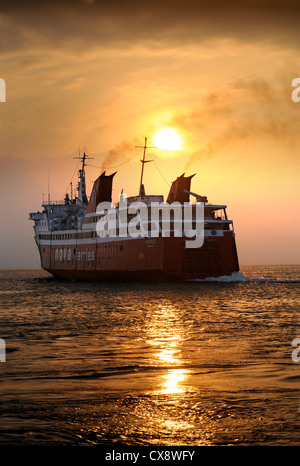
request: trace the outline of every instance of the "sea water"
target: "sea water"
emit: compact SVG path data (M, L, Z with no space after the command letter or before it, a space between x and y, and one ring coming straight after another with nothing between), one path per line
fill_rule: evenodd
M300 365L292 361L292 340L300 337L299 314L300 266L242 266L239 273L229 277L177 284L99 283L58 281L42 270L1 270L0 338L5 342L5 361L0 363L0 445L158 445L167 446L264 445L295 446L300 444L299 420L300 384Z

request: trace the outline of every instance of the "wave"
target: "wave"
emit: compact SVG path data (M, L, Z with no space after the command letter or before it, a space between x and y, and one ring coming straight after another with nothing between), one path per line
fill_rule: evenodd
M190 281L199 282L210 282L233 283L300 283L300 279L290 279L278 278L266 277L268 278L260 277L255 277L249 278L245 276L242 272L234 272L230 275L226 275L217 277L208 277L204 279L195 279Z

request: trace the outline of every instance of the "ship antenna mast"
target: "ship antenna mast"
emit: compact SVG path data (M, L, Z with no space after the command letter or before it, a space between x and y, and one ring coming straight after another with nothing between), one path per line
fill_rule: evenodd
M80 203L86 204L88 201L86 194L85 172L86 160L87 158L92 159L94 157L90 157L84 153L82 157L74 157L74 159L80 159L82 162L82 167L79 171L79 177L78 194L78 199Z
M74 159L80 159L82 162L82 170L81 168L83 176L85 175L84 170L84 169L87 164L86 165L86 160L87 158L92 159L93 159L93 157L89 157L84 151L84 153L82 157L81 158L80 153L79 151L79 155L78 157L74 157Z
M142 164L141 176L140 183L139 196L143 197L142 196L144 191L143 183L144 165L146 163L154 161L152 160L145 160L146 152L147 149L150 148L157 148L153 146L147 146L147 137L145 137L145 142L144 146L135 146L136 148L140 148L144 149L143 155L143 159L141 160L140 160Z

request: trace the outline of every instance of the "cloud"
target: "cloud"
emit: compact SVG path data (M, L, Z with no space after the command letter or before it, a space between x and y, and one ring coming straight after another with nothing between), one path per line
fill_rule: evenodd
M29 1L25 2L14 0L1 5L0 11L2 30L0 37L3 51L26 48L38 45L51 46L59 45L76 49L80 53L88 46L121 46L125 48L133 42L147 44L152 47L156 47L163 43L181 45L225 38L247 41L261 41L297 48L300 34L298 24L300 5L296 0L285 1L271 0L246 0L242 1L230 0L225 1L217 0L189 0L183 1L169 0L145 2L127 1L113 1L107 2L96 0Z

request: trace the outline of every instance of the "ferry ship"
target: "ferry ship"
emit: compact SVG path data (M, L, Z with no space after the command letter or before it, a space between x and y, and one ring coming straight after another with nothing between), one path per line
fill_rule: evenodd
M89 199L86 193L85 169L89 155L84 154L81 158L81 167L78 173L78 183L76 196L67 194L62 201L42 201L42 211L29 213L29 219L34 221L35 241L39 251L42 268L57 278L78 280L170 282L181 282L229 275L239 271L239 267L233 222L227 218L227 205L210 204L205 196L199 195L190 191L191 181L195 175L188 176L180 175L171 185L166 205L192 205L192 216L195 212L194 205L201 202L203 206L203 244L199 247L187 247L187 242L192 240L184 234L178 237L175 223L179 219L171 218L168 233L162 227L162 220L152 222L151 216L147 219L148 225L139 235L132 235L129 228L119 222L123 196L121 192L119 203L112 204L112 189L115 172L107 176L104 170L95 181ZM139 195L126 198L126 205L130 206L137 202L141 202L146 205L150 213L150 205L164 205L164 197L160 195L146 195L143 180L144 167L146 163L147 138L145 138L139 191ZM111 217L117 219L113 234L109 234L109 219L105 230L99 231L99 222ZM100 212L98 206L105 202L109 209ZM128 214L127 219L130 224L133 214ZM189 202L192 197L194 204Z

